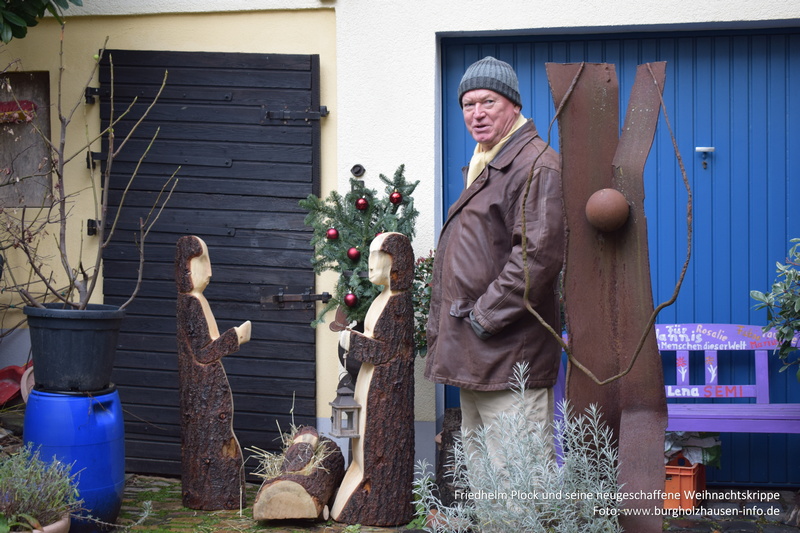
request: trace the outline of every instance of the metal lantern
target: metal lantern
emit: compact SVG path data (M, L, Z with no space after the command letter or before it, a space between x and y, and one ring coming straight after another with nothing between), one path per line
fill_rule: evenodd
M331 435L338 438L354 438L359 437L359 414L362 406L354 400L354 390L346 386L342 386L337 389L337 395L334 401L330 403L332 410L332 426Z

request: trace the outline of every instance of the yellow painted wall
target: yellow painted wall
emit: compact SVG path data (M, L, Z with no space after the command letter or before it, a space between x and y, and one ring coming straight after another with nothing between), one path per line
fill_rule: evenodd
M64 37L64 85L65 103L71 106L80 101L84 86L95 61L94 57L108 36L108 49L262 53L316 54L320 56L321 101L332 113L321 122L322 196L337 186L336 171L337 96L336 91L336 26L334 9L309 9L296 11L262 11L226 13L125 16L68 17ZM0 47L0 59L4 67L18 60L11 68L19 70L46 70L51 72L51 100L55 103L61 27L51 18L30 29L27 37ZM70 248L76 257L82 245L84 257L94 253L97 245L81 226L94 210L90 187L92 179L81 155L69 169L67 191L83 190L72 207L74 213L81 213L71 218ZM330 417L328 402L333 399L338 375L337 338L324 326L318 329L317 401L317 416ZM96 136L99 129L98 106L81 106L67 136L72 150L79 149L87 135ZM3 327L9 327L18 317L11 314L4 318ZM55 136L60 128L54 113L53 131ZM93 301L103 301L99 291ZM56 258L54 250L46 253Z

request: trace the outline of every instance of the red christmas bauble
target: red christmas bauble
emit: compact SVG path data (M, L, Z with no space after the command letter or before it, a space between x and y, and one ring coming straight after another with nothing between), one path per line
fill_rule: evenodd
M402 202L403 198L402 194L397 191L395 191L390 195L389 199L392 204L398 204Z
M327 239L331 240L335 240L339 238L339 231L335 228L329 228L326 233L326 235Z
M358 299L356 295L352 293L349 293L344 296L344 303L349 307L353 307L358 304Z
M355 207L359 210L365 210L368 208L369 204L366 198L358 198L355 203Z
M355 262L359 260L361 255L360 251L355 247L350 247L347 252L347 255L349 259Z

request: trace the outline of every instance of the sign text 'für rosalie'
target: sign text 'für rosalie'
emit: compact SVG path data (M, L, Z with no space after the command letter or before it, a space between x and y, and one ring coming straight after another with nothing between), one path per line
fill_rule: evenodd
M759 326L727 324L659 324L655 326L658 345L660 351L706 351L774 349L778 345L774 331L764 332Z

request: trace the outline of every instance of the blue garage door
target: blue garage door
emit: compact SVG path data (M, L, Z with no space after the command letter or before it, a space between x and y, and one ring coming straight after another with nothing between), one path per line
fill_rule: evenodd
M468 161L475 144L466 132L457 99L457 86L467 65L489 54L512 64L519 73L524 115L534 118L541 135L546 138L554 109L545 70L545 62L604 62L616 64L622 100L619 111L624 115L637 64L666 60L668 78L663 96L694 195L693 256L678 302L660 314L660 323L764 323L765 314L753 311L750 289L766 290L774 279L775 262L784 259L791 238L800 236L800 217L795 210L800 193L800 81L800 28L764 31L651 34L628 34L557 37L454 38L442 41L444 212L462 191L461 167ZM670 298L686 252L686 197L669 133L662 114L645 172L646 202L654 298L657 304ZM799 435L723 435L723 468L710 470L710 482L800 486L800 458L790 450L800 448ZM775 360L770 374L772 402L800 402L800 386L792 372L779 374ZM695 147L714 147L714 152L704 157ZM557 124L550 132L552 145L557 146ZM674 381L674 370L666 370L664 379ZM733 371L747 374L752 371L744 367Z

